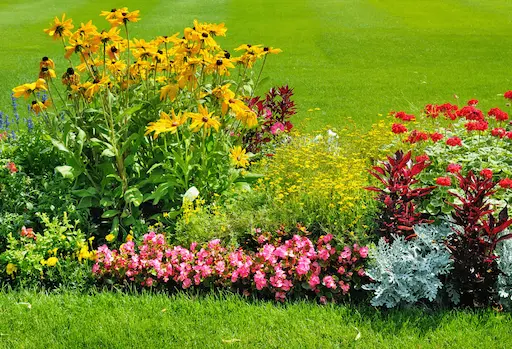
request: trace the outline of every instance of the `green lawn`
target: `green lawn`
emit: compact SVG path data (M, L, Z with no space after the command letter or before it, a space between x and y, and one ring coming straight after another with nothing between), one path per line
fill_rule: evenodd
M38 0L20 0L0 4L0 77L0 110L8 111L10 107L9 91L11 87L34 79L38 71L37 64L42 56L62 57L61 44L54 42L42 32L54 16L65 12L78 22L93 19L100 28L107 23L97 15L100 11L123 5L141 10L142 21L135 26L134 33L144 38L181 31L196 18L203 21L226 22L229 37L221 42L229 50L241 43L259 43L282 48L285 52L269 61L266 72L270 79L267 85L288 83L295 88L300 119L311 118L304 127L309 130L321 129L327 124L342 125L346 117L351 116L365 128L378 118L377 114L399 109L418 111L425 103L452 101L455 93L465 102L472 97L477 97L485 108L502 105L504 100L496 95L512 88L509 65L512 54L512 38L509 34L512 17L512 3L500 0L315 0L306 1L288 0L240 0L226 1L216 0L158 1ZM322 110L308 114L307 109L318 107Z
M504 105L503 98L496 95L512 88L510 79L512 2L493 0L262 0L179 0L114 1L102 0L18 0L0 3L0 109L10 114L10 91L12 87L36 79L40 57L47 55L56 59L60 75L64 66L61 43L50 40L43 32L54 16L65 12L77 22L94 19L99 28L107 23L98 16L100 11L122 6L141 10L142 21L134 26L132 33L145 39L181 31L195 19L202 21L225 22L229 30L227 38L221 41L225 48L232 49L242 43L259 43L282 48L284 52L267 63L266 75L270 77L265 87L287 83L295 88L302 129L310 131L343 124L351 116L365 129L382 114L401 109L417 113L425 103L452 101L455 93L464 101L476 96L484 108ZM512 315L487 312L444 311L432 312L422 309L388 312L367 307L321 306L311 303L299 303L283 306L268 302L247 302L234 296L191 299L184 296L149 295L135 296L106 293L91 296L67 294L46 296L32 292L0 293L0 347L11 348L150 348L154 347L313 348L349 347L374 348L452 347L457 348L506 348L512 341ZM316 107L322 110L313 112L306 111Z
M48 296L31 293L0 293L0 347L11 348L221 348L421 348L429 347L474 348L505 348L507 343L512 343L512 315L487 311L478 313L447 311L432 312L422 309L386 312L364 307L360 308L333 305L323 306L304 302L285 305L275 305L269 302L248 302L236 296L214 296L193 298L184 296L146 295L133 296L107 293L90 296L80 296L69 294Z

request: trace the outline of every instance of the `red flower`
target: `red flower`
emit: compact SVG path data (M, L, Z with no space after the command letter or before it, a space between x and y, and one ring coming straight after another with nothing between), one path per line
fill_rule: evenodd
M436 180L436 184L440 186L450 186L451 184L451 178L449 177L438 177Z
M512 99L512 91L510 90L504 93L504 98L508 99Z
M18 170L14 162L8 162L5 167L8 169L9 169L10 173L14 173L18 172Z
M485 178L487 179L491 179L493 175L493 171L489 169L486 168L486 169L481 170L480 175L481 175Z
M415 116L411 114L407 114L403 111L399 111L401 112L397 112L394 114L395 118L402 119L400 120L407 121L415 121Z
M429 104L425 106L424 111L427 117L437 118L439 115L440 110L438 105L436 105Z
M423 154L423 155L418 156L415 158L416 162L420 163L421 162L425 162L430 160L429 156L427 154Z
M435 132L430 134L430 138L431 138L433 142L436 142L440 140L444 137L441 133Z
M478 104L478 100L474 99L472 99L468 101L467 104L469 106L474 106Z
M500 187L509 189L512 188L512 179L506 178L499 181L499 185Z
M465 117L468 120L482 121L484 120L484 116L481 110L478 109L473 106L466 106L461 109L457 111L456 115L461 117Z
M489 116L493 116L495 117L497 121L504 121L509 119L509 117L507 113L503 111L498 108L493 108L489 110L488 115Z
M412 144L422 141L426 141L430 138L429 137L427 133L416 130L412 130L409 136L405 142L408 142Z
M447 139L446 144L450 146L460 146L462 145L462 141L459 137L455 136Z
M499 137L499 138L503 138L506 134L507 133L505 129L501 128L494 128L491 132L492 136Z
M396 134L399 134L404 133L408 131L406 127L402 124L400 124L394 123L392 126L392 132Z
M447 171L451 173L459 173L461 171L462 167L461 165L457 164L449 164L447 167Z
M20 234L22 237L26 237L31 238L35 240L36 240L36 237L34 233L33 232L33 228L27 228L24 226L23 226Z
M488 122L486 121L472 121L470 122L469 122L464 125L468 132L469 131L484 131L488 129Z
M505 133L505 137L509 139L512 139L512 131L509 131Z

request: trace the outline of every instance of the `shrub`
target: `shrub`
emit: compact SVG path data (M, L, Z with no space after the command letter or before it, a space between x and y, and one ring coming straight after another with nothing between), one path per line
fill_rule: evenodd
M481 307L495 304L497 300L496 284L500 273L497 262L498 257L495 252L497 244L505 240L512 238L512 234L501 234L512 222L509 218L506 207L501 211L497 220L493 215L495 209L491 207L489 199L494 192L496 184L491 177L477 176L470 171L466 176L456 175L462 193L462 196L454 192L449 193L456 197L460 203L451 204L454 209L452 216L455 225L454 232L448 239L447 245L453 255L454 267L450 277L450 281L459 295L461 305L475 307Z
M73 195L70 181L54 173L54 167L58 162L60 158L49 141L44 141L40 132L34 130L30 132L19 132L16 138L11 138L0 144L2 151L0 155L0 253L5 249L8 234L13 233L15 237L23 226L31 227L37 231L43 228L42 223L36 214L38 212L54 216L60 216L67 211L71 220L80 220L81 228L92 228L88 221L88 213Z
M415 177L428 166L428 160L424 158L417 158L415 162L411 158L411 151L405 154L401 151L397 151L393 156L388 156L387 161L383 161L380 166L374 166L370 173L383 184L384 188L371 187L367 187L368 190L380 193L377 198L383 208L379 216L377 232L388 241L394 235L399 236L403 236L407 239L414 237L413 229L415 225L425 223L431 223L422 213L418 212L416 208L422 198L430 194L435 187L413 187L419 182Z
M42 234L36 233L30 228L22 227L20 237L16 238L11 234L8 239L8 245L6 251L0 254L0 272L7 281L18 286L32 286L36 285L53 288L62 286L64 284L74 288L81 287L90 280L90 272L87 272L88 266L87 261L95 258L95 251L89 250L91 239L87 241L84 234L69 221L66 212L62 217L50 220L46 214L41 214L40 217L45 227Z
M162 285L168 288L176 287L184 289L197 288L225 287L240 291L247 295L271 296L280 301L293 296L305 295L316 296L323 302L339 299L359 284L358 279L364 275L362 263L367 254L367 247L337 245L332 235L322 236L315 244L307 237L298 235L286 240L275 240L268 234L263 234L258 237L259 245L256 252L242 249L222 246L218 239L200 246L193 242L189 249L179 246L171 246L166 241L164 235L152 232L145 235L142 243L137 247L133 241L125 242L118 250L111 250L105 245L98 248L98 259L92 270L103 281L122 283L126 282L147 287Z
M402 305L410 305L426 299L430 301L434 301L443 285L441 276L448 274L453 266L450 253L444 245L444 241L451 233L450 227L446 225L437 226L431 225L416 225L414 228L415 238L407 241L404 236L396 235L390 244L384 237L380 239L378 245L370 250L370 258L367 274L373 282L362 287L375 293L370 303L375 306L384 306L390 308Z
M221 24L194 23L193 27L184 29L184 36L161 36L149 42L134 38L130 32L133 22L139 21L139 12L123 8L101 13L110 23L111 29L99 31L91 22L82 25L73 33L72 19L56 19L45 32L50 36L64 43L69 66L61 77L66 90L62 97L55 85L55 65L50 58L44 57L41 62L39 80L13 88L14 97L34 98L30 110L39 115L55 147L61 151L65 161L57 170L66 178L74 179L76 192L84 206L92 208L93 220L110 224L102 233L113 232L120 242L132 228L137 236L137 219L148 220L156 218L164 211L179 210L183 196L190 187L196 187L206 201L211 201L214 195L223 192L236 180L245 181L240 176L240 169L249 165L249 155L242 147L245 133L263 121L244 101L253 95L252 71L257 61L262 59L266 62L268 55L280 53L279 49L257 45L242 45L235 50L241 52L237 58L217 45L217 38L225 35L227 29ZM44 102L38 97L37 92L48 93L49 99ZM233 74L237 65L241 74ZM259 69L257 84L264 64Z
M499 257L497 260L498 267L501 272L498 278L498 293L500 297L500 302L508 308L510 309L512 305L512 240L506 240L498 244L497 248L496 253Z

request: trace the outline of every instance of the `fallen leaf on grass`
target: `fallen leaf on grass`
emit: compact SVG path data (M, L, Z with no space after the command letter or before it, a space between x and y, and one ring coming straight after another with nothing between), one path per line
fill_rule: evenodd
M29 303L25 302L22 302L18 303L15 304L19 305L26 305L28 309L31 309L32 307L33 306Z
M223 344L224 343L231 344L236 342L240 342L242 340L238 339L234 338L236 339L225 340L227 339L222 339Z
M361 333L355 326L351 326L355 329L356 329L357 333L358 332L355 338L355 341L359 340L361 337Z
M165 308L160 311L163 313L167 311L168 310Z

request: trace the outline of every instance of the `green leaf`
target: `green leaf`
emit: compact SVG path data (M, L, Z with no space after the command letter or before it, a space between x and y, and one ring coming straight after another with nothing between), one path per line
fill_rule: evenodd
M111 218L119 214L120 212L117 210L108 210L104 212L101 217L104 218Z
M133 203L137 208L143 201L143 196L139 189L135 187L133 187L128 189L125 193L124 197L126 202L129 203Z
M73 169L72 167L67 165L62 165L64 166L58 166L54 169L58 172L65 178L73 179L74 178Z
M77 190L72 191L73 194L77 196L82 198L85 197L93 197L97 194L97 190L93 187L88 187L90 188Z
M78 209L83 209L88 208L92 206L93 206L92 197L90 196L86 197L84 197L82 198L77 206Z
M70 153L70 150L61 142L54 139L51 139L52 144L59 150L64 152L66 153Z
M111 149L107 148L106 150L105 148L101 154L101 156L111 157L115 157L115 155L113 151Z

